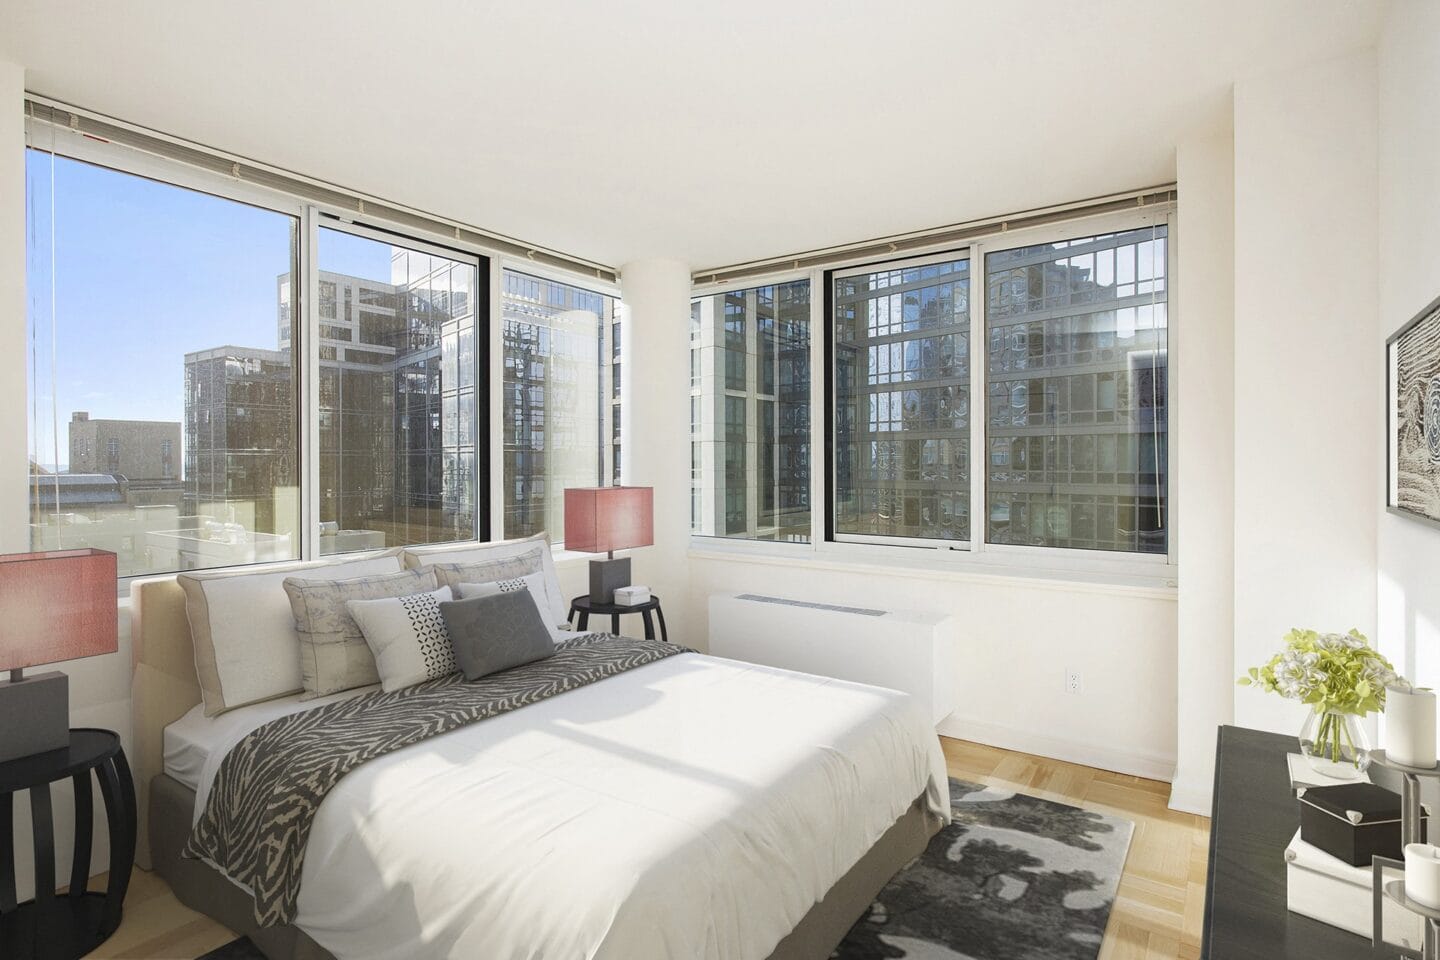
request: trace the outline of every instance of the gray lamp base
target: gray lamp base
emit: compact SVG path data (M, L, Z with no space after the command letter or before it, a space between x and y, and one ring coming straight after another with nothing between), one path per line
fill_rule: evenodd
M629 557L615 559L597 560L590 560L590 599L592 603L613 604L615 589L631 584L631 563Z
M0 762L69 746L68 676L58 670L0 682Z

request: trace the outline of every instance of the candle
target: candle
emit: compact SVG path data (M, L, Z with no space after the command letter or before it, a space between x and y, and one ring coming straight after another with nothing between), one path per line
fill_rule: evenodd
M1386 727L1385 749L1387 758L1405 766L1430 769L1437 765L1436 746L1436 697L1433 691L1423 688L1407 689L1387 688L1385 709Z
M1405 892L1408 898L1432 909L1440 909L1440 848L1427 843L1410 843L1404 848L1405 870Z

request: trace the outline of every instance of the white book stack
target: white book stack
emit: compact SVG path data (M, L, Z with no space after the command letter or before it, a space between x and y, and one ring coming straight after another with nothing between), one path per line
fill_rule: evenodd
M1352 866L1302 840L1298 830L1285 852L1287 867L1287 906L1290 911L1352 932L1369 939L1372 934L1372 872L1370 868ZM1423 942L1423 919L1387 898L1382 898L1382 921L1385 942L1419 951ZM1403 878L1403 869L1387 870L1387 879Z

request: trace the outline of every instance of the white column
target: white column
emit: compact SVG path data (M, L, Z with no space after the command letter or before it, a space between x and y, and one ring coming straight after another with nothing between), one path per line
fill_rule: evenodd
M1234 660L1237 673L1270 658L1292 626L1344 632L1352 627L1373 638L1377 619L1377 508L1382 501L1384 371L1377 329L1377 75L1374 49L1368 48L1337 58L1236 83L1234 92L1235 190L1235 607ZM1234 691L1237 724L1296 735L1308 708L1252 688Z
M654 487L654 546L633 551L634 582L646 584L661 598L672 640L690 643L697 625L688 606L689 583L687 558L690 514L689 363L690 269L685 263L666 259L647 259L625 264L621 270L621 291L629 315L623 330L625 408L622 438L623 483Z
M20 66L0 60L0 552L20 552L29 548L28 518L27 393L27 328L25 304L26 232L24 114L24 71Z
M1180 402L1172 435L1175 439L1177 540L1180 576L1177 609L1177 759L1170 800L1172 808L1208 815L1211 800L1216 730L1233 719L1234 499L1234 171L1233 116L1228 104L1221 117L1182 139L1177 148L1179 202L1177 236L1175 381Z

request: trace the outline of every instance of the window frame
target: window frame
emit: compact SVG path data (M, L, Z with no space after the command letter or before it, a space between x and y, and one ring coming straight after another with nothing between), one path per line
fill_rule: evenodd
M970 550L974 535L973 493L976 469L975 424L976 417L975 322L976 277L971 245L895 260L874 261L825 271L824 306L824 415L824 518L825 540L831 542L957 550ZM839 533L834 526L834 506L838 498L835 483L835 415L838 385L835 376L834 336L835 332L834 307L835 284L839 280L886 270L918 267L964 260L967 264L969 288L969 315L967 319L971 383L969 392L970 416L970 474L967 497L972 506L970 536L963 540L952 539Z
M302 303L301 381L297 386L301 420L300 438L302 534L301 561L347 557L349 553L319 554L317 535L304 533L321 529L319 486L320 470L320 331L324 321L319 312L319 231L325 229L473 265L478 289L474 292L476 409L474 447L476 455L475 525L470 539L439 542L444 545L487 541L494 523L489 497L484 493L490 484L491 464L488 454L490 425L488 391L480 389L488 363L490 315L481 312L480 303L490 304L488 259L483 255L422 240L395 231L327 215L311 207L302 223L304 234L300 252L301 270L307 296ZM306 549L305 540L317 541L313 557ZM315 304L313 311L305 304Z
M1181 240L1177 206L1173 202L1013 230L1002 227L964 244L940 243L885 259L839 254L816 267L783 269L735 279L692 284L691 299L732 290L809 278L811 283L811 470L812 535L809 543L755 541L691 534L690 549L694 555L763 559L772 558L849 566L879 565L897 569L988 576L1057 579L1061 581L1171 588L1178 578L1178 542L1181 532L1174 505L1178 502L1177 447L1172 438L1182 425L1182 376L1176 360L1180 349L1177 256ZM1167 225L1167 278L1168 430L1172 441L1166 444L1168 549L1163 554L990 543L985 541L987 385L986 254L1070 238L1119 232L1162 224ZM833 287L835 277L867 272L893 265L970 260L970 460L971 531L969 541L847 535L834 537L832 492L834 460Z
M499 538L504 540L505 493L503 480L504 460L504 274L507 270L547 281L555 282L610 298L615 302L611 322L602 324L600 349L602 390L601 395L601 438L613 427L613 408L620 406L622 444L630 426L629 377L622 372L628 352L625 341L630 329L628 311L622 298L619 284L555 268L532 261L498 254L490 257L489 282L489 331L486 337L490 356L494 358L488 399L491 413L486 419L491 428L487 448L489 452L487 474L495 478L487 497L493 535L498 529ZM600 445L603 461L602 476L604 485L616 484L613 437ZM617 322L620 326L621 338L619 361L622 369L620 396L613 395L613 332ZM559 552L564 550L563 531L551 535L552 546Z
M298 342L297 427L301 528L295 559L205 568L206 572L230 570L258 570L303 562L343 559L346 555L319 555L318 437L319 291L318 232L322 225L432 251L446 257L478 260L476 303L476 374L488 389L477 389L476 527L473 539L446 542L454 546L492 542L498 517L503 517L503 488L493 477L503 455L502 393L503 383L502 321L503 270L507 268L614 297L620 320L627 320L618 284L507 254L504 250L437 232L410 228L400 230L390 221L334 204L309 202L283 191L228 177L135 148L70 131L27 117L25 122L25 148L91 164L122 173L291 216L298 220L296 279L293 286L292 335ZM118 582L118 597L128 597L131 582L176 576L176 571L121 577ZM622 432L628 425L628 387L622 377ZM628 324L623 324L621 338L628 338ZM607 449L607 475L613 472Z
M824 407L822 391L818 389L814 371L822 367L823 347L817 335L824 317L824 298L816 295L823 278L821 270L792 268L757 275L732 282L727 281L692 284L689 302L711 296L803 281L809 282L809 361L812 369L809 402L810 514L810 541L752 539L718 534L696 534L692 529L691 506L694 491L692 454L692 479L687 489L686 527L692 549L703 550L718 546L723 550L725 544L739 544L738 549L768 552L772 547L781 554L790 556L813 550L825 530L816 505L824 502L824 489L819 472L814 468L820 447L817 442L820 432L818 425ZM687 400L693 404L702 379L696 382L691 364L692 342L687 335ZM693 435L686 435L686 445L693 448ZM687 328L691 319L686 315Z

